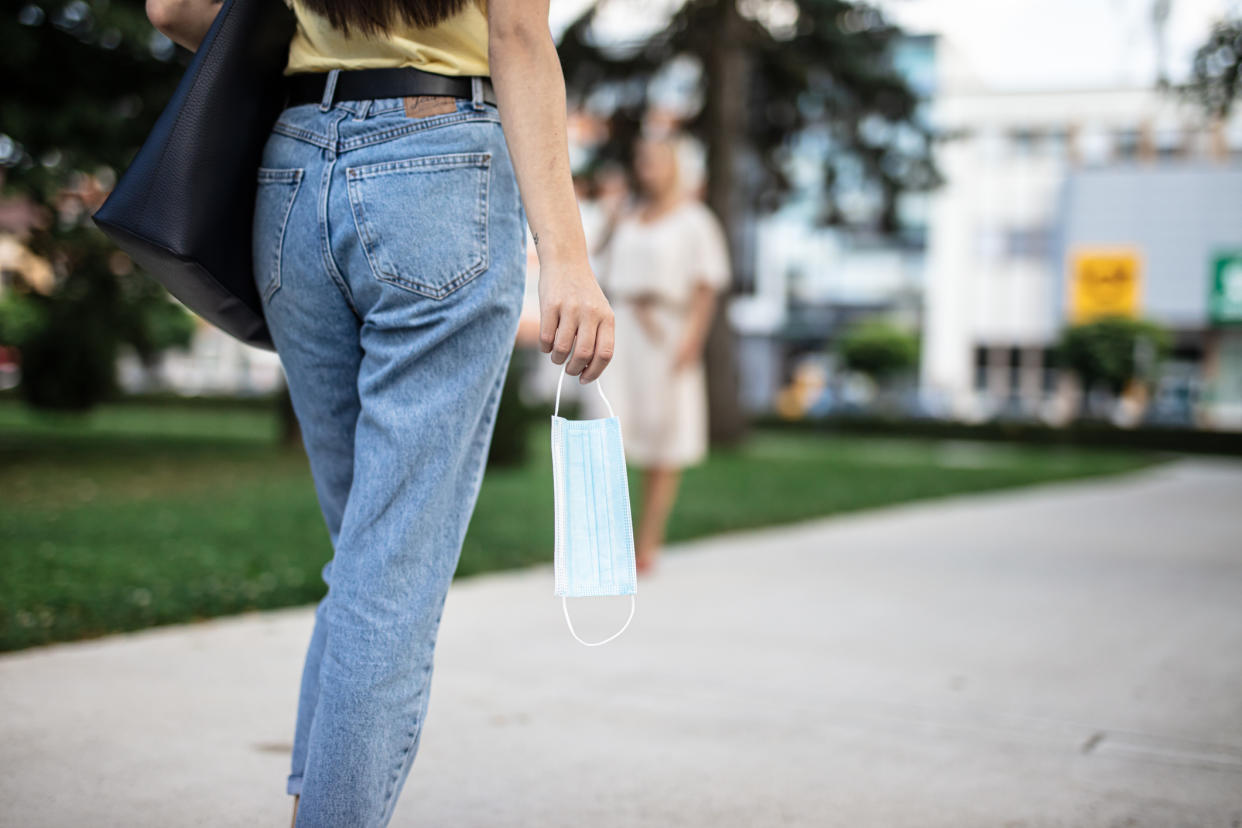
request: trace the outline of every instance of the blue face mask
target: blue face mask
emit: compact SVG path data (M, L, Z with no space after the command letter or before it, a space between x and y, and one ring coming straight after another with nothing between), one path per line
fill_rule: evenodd
M561 386L566 374L563 370L558 381L555 407L551 420L551 442L553 462L555 529L555 595L562 597L563 611L572 636L585 646L598 646L616 638L627 629L634 614L637 577L627 474L619 421L596 379L595 384L608 410L608 418L571 421L558 416ZM600 642L586 642L575 633L567 606L567 597L622 596L632 596L629 616L621 630Z

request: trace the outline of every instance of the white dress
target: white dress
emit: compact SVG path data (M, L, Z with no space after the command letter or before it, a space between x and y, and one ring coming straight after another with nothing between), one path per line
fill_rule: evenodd
M694 283L702 281L718 291L728 286L730 271L728 247L721 222L703 202L691 198L649 223L631 214L621 219L597 263L596 275L614 310L616 325L614 356L599 380L619 420L628 462L640 467L662 466L680 468L701 463L707 455L708 437L706 380L702 359L674 374L671 366L686 329ZM632 300L639 295L654 295L658 300L649 304L649 315L659 333L655 339L642 324ZM584 394L583 405L590 416L607 416L598 393Z

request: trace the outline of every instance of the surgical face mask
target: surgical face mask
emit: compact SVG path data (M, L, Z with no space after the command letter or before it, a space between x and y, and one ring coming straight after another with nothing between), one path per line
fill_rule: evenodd
M637 576L627 475L619 421L596 379L594 383L610 415L606 418L571 421L558 416L561 387L566 374L563 370L558 381L554 412L551 418L551 443L553 463L555 528L555 595L560 596L568 628L576 640L587 646L598 646L616 638L627 629L634 616ZM629 616L620 631L601 641L585 642L574 630L567 603L567 597L624 596L631 596Z

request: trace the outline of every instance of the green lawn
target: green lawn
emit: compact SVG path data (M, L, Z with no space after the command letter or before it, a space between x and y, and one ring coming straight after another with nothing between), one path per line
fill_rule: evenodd
M33 415L12 402L0 403L0 650L243 611L310 603L324 593L319 571L331 552L303 452L275 445L276 419L261 409L197 409L191 406L106 406L85 417ZM923 498L1131 470L1157 462L1153 456L1135 453L827 436L802 432L762 431L739 450L717 450L707 464L687 471L670 529L670 541ZM532 428L532 463L521 469L489 468L465 545L459 576L551 560L553 539L551 474L547 428ZM636 521L641 517L637 473L630 471Z

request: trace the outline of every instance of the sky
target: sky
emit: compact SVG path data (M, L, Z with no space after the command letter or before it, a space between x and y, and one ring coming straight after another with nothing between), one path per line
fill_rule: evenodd
M877 4L893 19L911 31L945 34L981 82L998 89L1053 89L1149 86L1157 77L1157 47L1151 12L1154 0L885 0ZM1184 78L1195 48L1207 37L1212 21L1231 9L1242 12L1236 0L1173 0L1166 28L1166 68L1171 81Z
M984 86L998 90L1070 89L1150 86L1157 74L1157 46L1150 15L1154 0L874 0L874 4L910 32L941 34ZM1242 15L1242 0L1172 0L1166 31L1166 67L1171 81L1184 78L1194 48L1205 39L1213 20L1230 11ZM646 22L666 18L672 0L603 0L605 32L620 38L641 33ZM556 36L592 0L552 0L550 25Z

